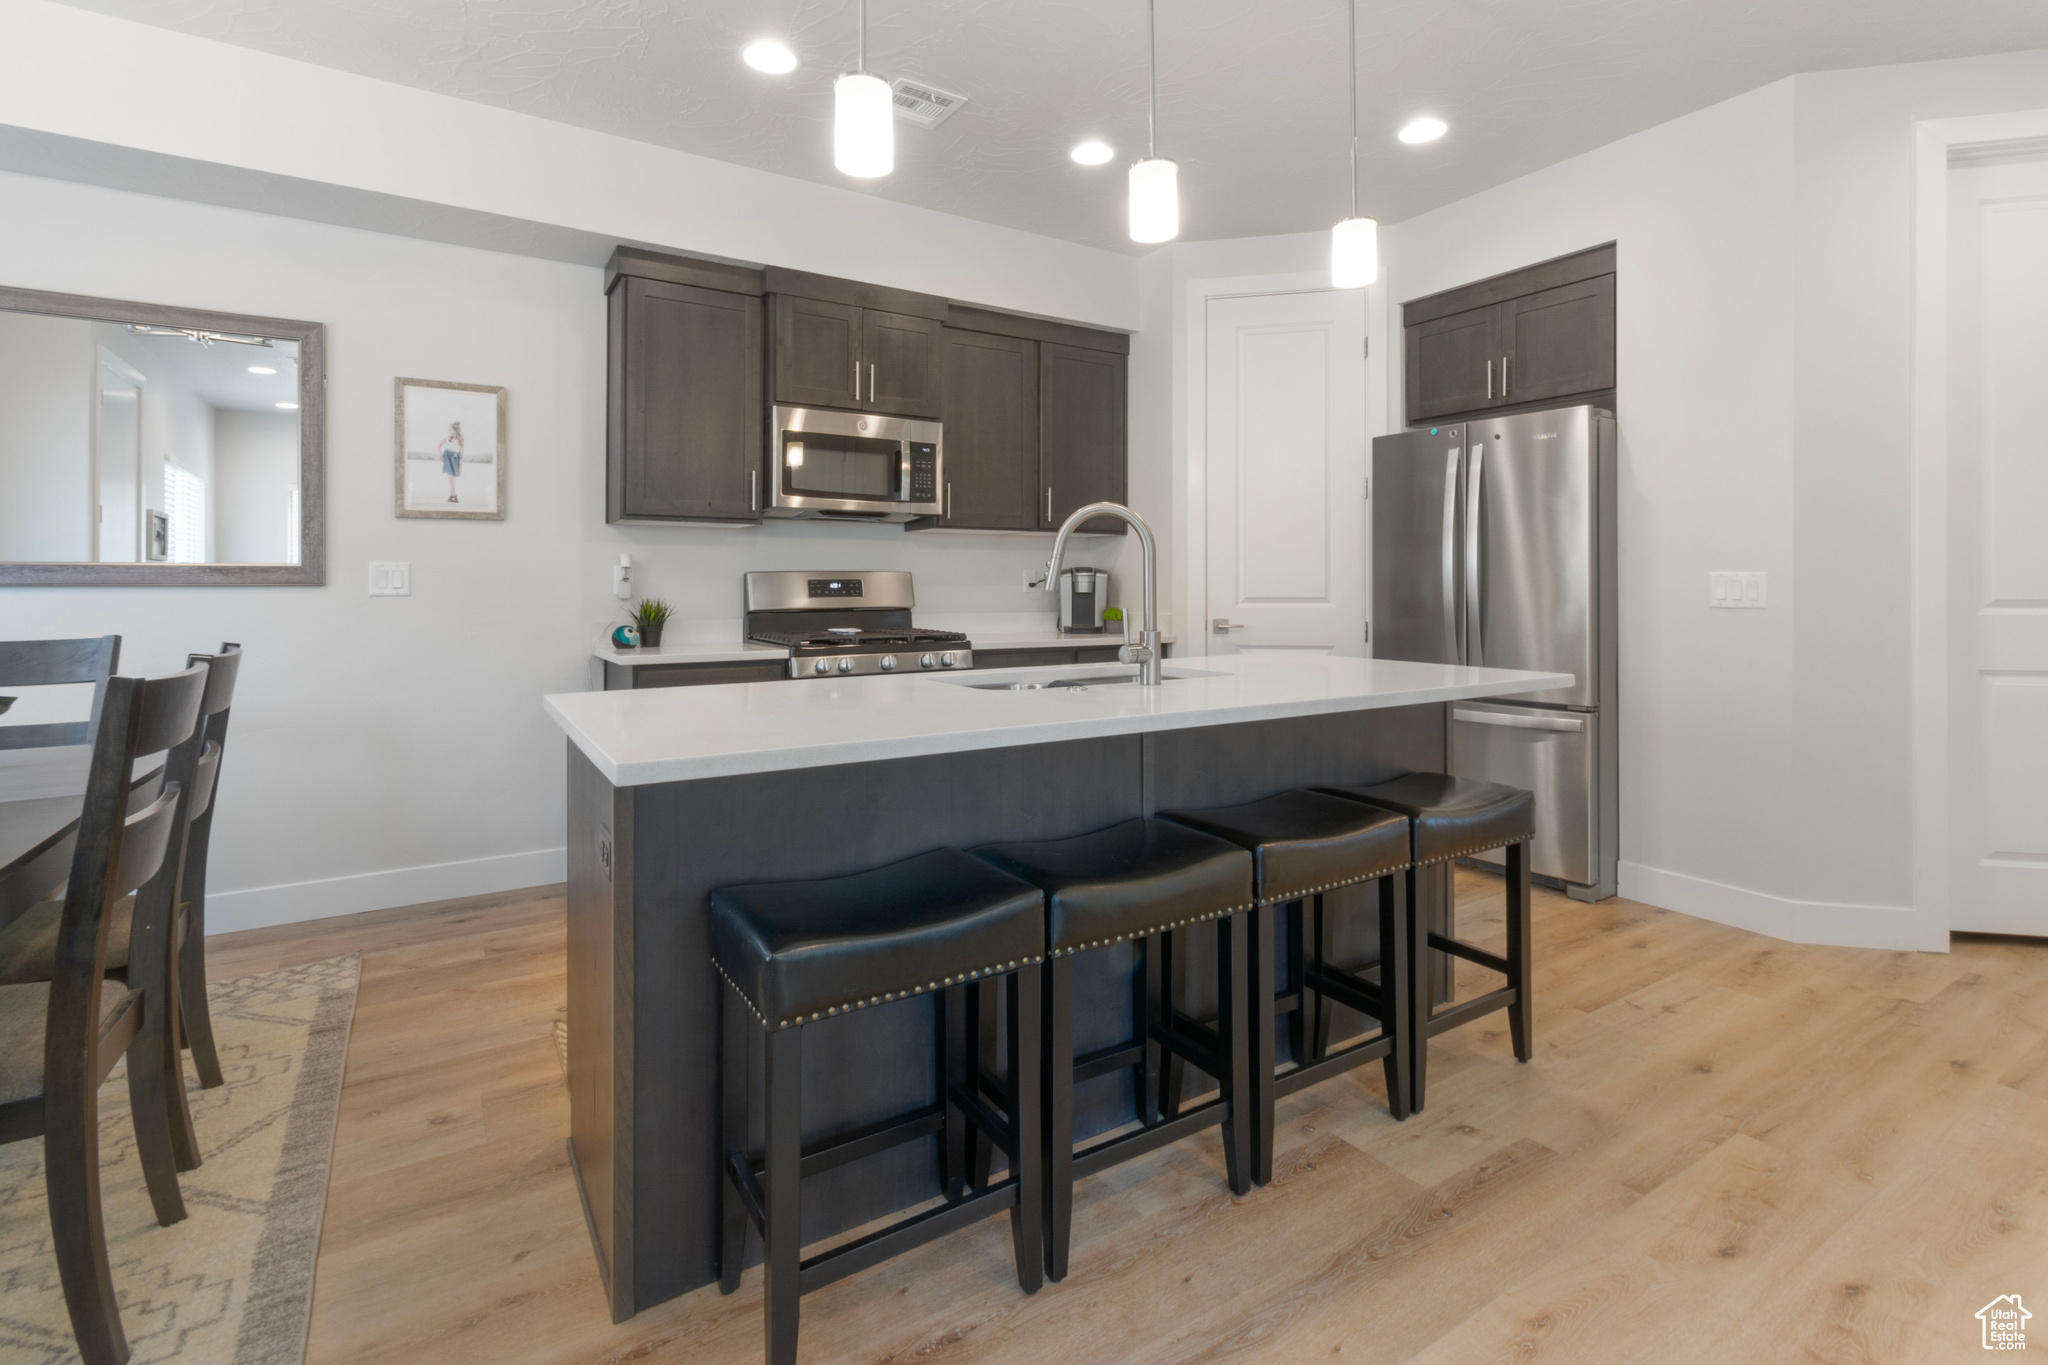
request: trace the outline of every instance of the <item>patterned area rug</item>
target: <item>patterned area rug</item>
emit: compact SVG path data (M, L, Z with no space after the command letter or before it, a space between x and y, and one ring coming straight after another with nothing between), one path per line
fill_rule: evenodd
M226 1085L209 1091L187 1082L204 1164L179 1178L188 1218L169 1229L155 1223L134 1151L124 1072L118 1067L101 1092L102 1197L112 1270L135 1365L174 1360L182 1365L299 1365L303 1360L337 1109L360 970L360 956L352 955L213 984L209 996ZM27 1141L0 1148L0 1362L51 1365L78 1360L49 1238L41 1142Z

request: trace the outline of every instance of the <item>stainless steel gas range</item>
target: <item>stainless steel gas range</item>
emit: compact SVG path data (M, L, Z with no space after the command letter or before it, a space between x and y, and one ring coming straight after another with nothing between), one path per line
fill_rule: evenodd
M846 573L782 571L745 574L745 631L750 642L786 647L790 652L786 675L792 678L818 678L973 668L972 642L964 634L912 626L914 592L911 573L903 571L862 571Z

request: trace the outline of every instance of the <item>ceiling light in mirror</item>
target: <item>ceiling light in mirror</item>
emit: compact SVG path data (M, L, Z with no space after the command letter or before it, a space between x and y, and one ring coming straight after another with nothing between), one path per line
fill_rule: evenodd
M794 70L798 64L795 54L782 42L771 39L761 39L748 44L742 51L742 59L752 69L767 74L786 74Z
M1106 164L1114 155L1113 149L1107 144L1101 141L1092 139L1081 142L1070 151L1070 158L1076 163L1086 166L1096 166Z
M1398 136L1401 142L1412 145L1432 142L1442 137L1447 131L1447 125L1440 119L1424 116L1412 120L1400 129Z
M289 410L295 410L299 408L299 404L295 402L285 401L279 401L275 405L278 409Z
M247 370L248 373L258 375L273 375L277 373L275 367L261 366L250 366Z

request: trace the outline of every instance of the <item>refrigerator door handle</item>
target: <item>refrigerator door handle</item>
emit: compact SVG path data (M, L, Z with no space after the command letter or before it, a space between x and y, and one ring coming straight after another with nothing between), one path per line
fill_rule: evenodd
M1585 719L1581 717L1560 717L1505 713L1454 707L1452 713L1454 721L1513 728L1580 733L1585 731Z
M1446 457L1444 478L1443 523L1441 542L1441 580L1445 639L1451 662L1463 664L1464 660L1464 642L1458 628L1456 565L1457 505L1457 480L1460 449L1452 446Z
M1464 523L1466 644L1464 661L1474 666L1485 666L1483 635L1481 566L1481 516L1485 446L1475 444L1471 449L1466 488L1466 506Z

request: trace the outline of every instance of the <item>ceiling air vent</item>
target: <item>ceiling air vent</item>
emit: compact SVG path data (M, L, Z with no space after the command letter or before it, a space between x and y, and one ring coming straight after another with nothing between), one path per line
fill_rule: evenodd
M923 127L935 128L967 101L966 97L924 83L898 77L891 85L896 116Z

